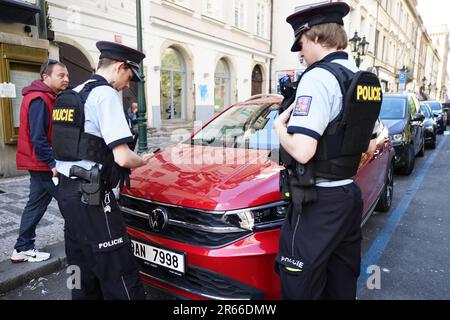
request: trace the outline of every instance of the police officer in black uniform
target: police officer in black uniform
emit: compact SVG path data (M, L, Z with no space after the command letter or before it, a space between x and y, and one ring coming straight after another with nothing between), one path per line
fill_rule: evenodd
M376 122L380 109L382 96L380 84L375 75L361 71L348 59L348 54L344 52L348 42L343 25L343 18L349 11L349 6L342 1L309 7L286 18L294 29L295 41L291 50L298 53L308 66L297 84L280 83L285 99L281 105L288 107L274 122L274 127L280 139L281 147L280 159L286 168L280 178L283 196L290 201L287 217L281 231L278 254L276 258L276 269L280 275L282 295L286 299L355 299L357 279L360 271L361 232L360 227L363 205L360 189L353 181L363 152L373 154L376 143Z
M130 81L139 81L139 63L146 57L143 53L123 45L104 41L99 41L97 47L101 53L97 72L87 81L74 89L63 92L56 101L53 116L53 149L57 163L56 168L60 174L59 195L59 206L65 221L65 239L67 260L69 265L79 266L81 273L81 286L72 290L72 299L145 299L144 290L139 278L137 265L131 250L131 245L119 207L111 190L126 183L129 188L129 178L130 169L144 165L147 161L131 151L128 144L133 144L133 138L124 115L122 102L119 95L119 91L129 86Z

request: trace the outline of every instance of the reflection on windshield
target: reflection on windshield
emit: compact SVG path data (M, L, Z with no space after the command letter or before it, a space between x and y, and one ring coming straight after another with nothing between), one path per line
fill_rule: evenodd
M261 150L262 149L271 150L275 148L279 148L279 142L278 137L272 127L273 121L278 115L278 110L280 106L277 104L267 104L263 105L238 105L231 108L222 114L194 136L189 142L196 145L234 148L255 149Z
M432 116L430 112L430 111L429 107L425 105L421 105L421 107L420 107L422 112L425 116L427 118L431 118Z
M439 103L435 102L427 102L427 103L433 111L441 111L441 105Z
M401 119L405 117L406 101L406 99L400 98L388 98L384 97L383 100L380 113L380 118L383 119Z

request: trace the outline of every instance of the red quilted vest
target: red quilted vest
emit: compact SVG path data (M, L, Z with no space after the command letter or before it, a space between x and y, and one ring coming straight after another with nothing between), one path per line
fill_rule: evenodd
M20 121L16 159L16 166L18 170L49 171L51 171L47 163L40 161L37 157L33 148L30 135L29 112L30 105L33 100L40 97L44 102L49 111L50 117L52 116L53 108L55 100L55 96L49 91L34 91L25 94L21 104L20 113ZM52 132L52 121L50 120L47 135L48 140L51 146Z

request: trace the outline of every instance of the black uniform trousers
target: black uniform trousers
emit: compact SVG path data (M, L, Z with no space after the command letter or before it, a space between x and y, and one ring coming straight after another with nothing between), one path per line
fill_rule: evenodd
M354 183L345 186L333 187L317 187L317 201L304 205L300 213L293 203L289 206L287 218L282 226L280 238L280 247L276 266L280 275L282 296L286 299L325 299L329 300L356 299L357 279L360 272L361 253L361 222L363 206L360 188Z
M144 289L139 278L138 267L131 249L131 245L119 207L112 192L110 194L110 200L111 212L105 213L102 206L91 206L82 203L79 182L61 175L58 193L59 197L59 206L65 221L64 235L67 260L68 264L78 266L80 270L81 282L80 288L72 289L72 299L77 300L105 299L110 300L124 300L145 299Z

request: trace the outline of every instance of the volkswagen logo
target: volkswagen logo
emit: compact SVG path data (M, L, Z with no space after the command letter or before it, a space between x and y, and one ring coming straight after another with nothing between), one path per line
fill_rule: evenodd
M163 230L163 229L166 225L168 221L168 217L167 213L164 209L160 208L155 208L157 209L152 210L149 216L149 225L151 229L157 232L159 232Z

